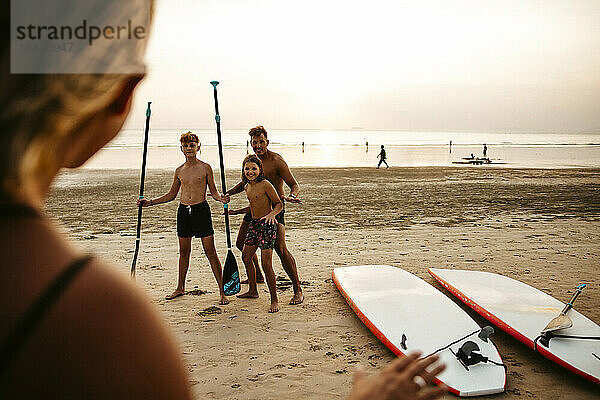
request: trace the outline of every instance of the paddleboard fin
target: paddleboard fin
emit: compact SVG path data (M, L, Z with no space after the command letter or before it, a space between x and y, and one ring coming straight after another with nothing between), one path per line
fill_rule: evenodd
M479 339L487 343L490 336L495 332L492 326L484 326L478 334Z
M471 341L466 341L459 349L457 352L457 357L464 361L467 365L471 365L466 362L471 356L475 351L480 351L480 347L475 343Z
M493 361L479 353L476 351L480 351L480 347L475 343L471 341L466 341L459 349L456 353L452 352L466 369L469 370L468 367L479 363L490 363L507 368L504 364ZM485 327L491 329L493 333L493 330L491 327ZM487 336L486 339L487 342Z
M465 339L477 334L479 338L483 341L487 343L488 340L491 334L495 332L491 326L486 326L479 330L470 333L457 340L456 340L441 348L440 348L433 352L428 355L434 354L449 348L453 345L458 343Z

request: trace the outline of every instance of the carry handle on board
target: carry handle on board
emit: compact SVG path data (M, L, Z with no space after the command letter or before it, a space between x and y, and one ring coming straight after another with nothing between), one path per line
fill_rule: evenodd
M585 284L580 284L577 288L575 292L569 302L565 306L559 315L551 320L548 324L542 331L542 333L550 332L558 330L563 329L569 328L573 326L572 320L566 315L573 306L574 302L582 291L586 286Z

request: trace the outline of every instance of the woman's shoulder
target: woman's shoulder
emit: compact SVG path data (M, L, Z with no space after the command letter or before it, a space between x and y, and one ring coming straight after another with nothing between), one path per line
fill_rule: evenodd
M26 389L32 394L47 395L52 398L51 393L57 393L78 395L87 392L95 395L104 394L104 398L161 398L189 398L186 375L175 344L147 296L128 279L125 271L121 272L115 267L92 257L84 266L35 325L34 330L8 368L7 380L14 391ZM70 263L59 270L59 276L74 263Z

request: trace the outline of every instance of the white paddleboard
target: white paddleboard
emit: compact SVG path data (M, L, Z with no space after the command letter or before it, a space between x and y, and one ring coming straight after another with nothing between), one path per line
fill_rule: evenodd
M335 268L333 272L333 279L336 285L352 309L368 328L391 350L397 355L406 354L411 351L421 351L424 356L445 348L437 353L448 368L437 377L436 383L444 382L452 393L462 396L472 396L498 393L504 391L506 379L505 370L497 350L490 340L485 342L476 335L482 329L460 307L438 290L421 279L399 268L382 265L359 266ZM466 341L474 342L480 349L477 353L500 365L491 362L465 365L454 355Z
M548 323L561 312L564 306L562 302L541 291L521 282L498 274L474 271L441 269L431 268L428 272L445 288L484 317L511 335L556 363L600 385L600 341L552 337L547 347L536 339ZM591 337L600 337L600 326L573 309L568 312L569 317L573 322L573 327L553 332L556 334Z

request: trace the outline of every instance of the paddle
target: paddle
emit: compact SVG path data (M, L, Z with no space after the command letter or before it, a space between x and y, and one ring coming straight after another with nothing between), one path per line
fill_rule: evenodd
M542 331L542 333L552 332L557 330L569 328L573 326L572 320L566 315L573 306L574 302L579 295L586 286L585 284L582 284L577 287L576 291L570 300L565 306L559 315L551 320L548 324Z
M150 109L151 102L148 102L146 113L145 135L144 142L143 154L141 172L141 179L140 186L139 199L143 199L146 163L149 132L149 128L151 112L151 107ZM142 204L140 204L138 207L137 229L135 250L131 268L131 277L135 279L135 270L139 249L141 233Z
M231 248L231 242L229 224L228 204L224 204L224 209L227 243L228 251L223 270L223 285L225 295L234 295L240 292L241 288L238 269L236 260ZM220 125L220 118L218 106L217 87L219 83L218 81L211 81L214 91L215 115L218 141L220 164L220 168L222 188L224 194L226 191L225 174L223 150Z

